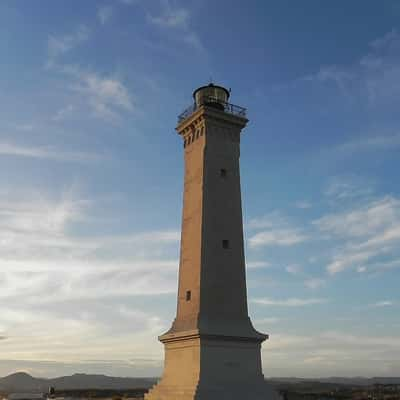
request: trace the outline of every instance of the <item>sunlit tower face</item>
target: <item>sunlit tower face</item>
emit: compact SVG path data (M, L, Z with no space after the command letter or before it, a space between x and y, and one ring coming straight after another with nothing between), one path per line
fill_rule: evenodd
M247 122L245 109L228 103L230 92L221 86L211 84L199 88L193 92L194 104L178 117L178 125L176 129L183 139L185 166L179 279L176 317L169 331L158 338L165 346L165 367L162 379L147 395L147 400L188 399L241 399L246 398L265 399L267 391L262 373L260 352L261 344L268 336L254 330L248 315L245 268L239 161L241 132ZM271 391L267 398L275 397Z

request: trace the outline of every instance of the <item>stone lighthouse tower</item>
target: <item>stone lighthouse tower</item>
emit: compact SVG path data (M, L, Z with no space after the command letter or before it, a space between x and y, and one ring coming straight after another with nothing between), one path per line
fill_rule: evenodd
M211 84L198 88L193 94L195 104L180 115L177 130L183 141L185 164L182 227L177 314L169 331L159 337L165 348L165 364L162 379L146 396L146 400L187 400L191 399L208 400L235 399L263 400L275 398L277 394L265 385L261 363L261 343L267 339L267 335L257 332L253 327L248 315L245 268L239 162L241 131L248 122L245 109L228 103L230 93L223 87Z

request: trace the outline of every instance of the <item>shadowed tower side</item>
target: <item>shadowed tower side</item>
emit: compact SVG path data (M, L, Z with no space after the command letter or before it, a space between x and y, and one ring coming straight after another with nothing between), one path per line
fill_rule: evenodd
M260 399L273 398L277 395L266 386L262 372L261 359L261 344L268 336L254 330L248 315L243 236L239 159L240 153L240 135L247 122L244 108L228 104L229 93L225 88L210 84L194 91L194 104L180 116L177 131L183 138L185 161L184 192L177 314L170 330L158 338L165 346L165 363L163 378L146 396L146 400L208 399Z

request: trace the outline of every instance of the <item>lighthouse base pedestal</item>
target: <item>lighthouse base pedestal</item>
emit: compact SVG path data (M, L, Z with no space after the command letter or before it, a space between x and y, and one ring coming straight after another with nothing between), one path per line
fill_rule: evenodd
M278 393L265 382L261 367L261 341L248 338L235 338L223 336L202 335L189 333L185 336L165 335L159 339L165 343L165 364L164 373L159 383L154 386L145 396L145 400L246 400L280 400Z

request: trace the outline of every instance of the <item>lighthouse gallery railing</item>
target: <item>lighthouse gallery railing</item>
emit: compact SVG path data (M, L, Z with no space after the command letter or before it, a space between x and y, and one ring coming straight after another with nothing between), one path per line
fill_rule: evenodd
M203 103L208 103L208 105L213 103L217 103L221 108L224 112L244 118L246 117L246 109L244 108L230 103L224 102L213 97L209 97L205 99L204 98ZM182 122L182 121L188 117L197 110L200 106L195 103L194 104L185 109L178 117L178 123Z

